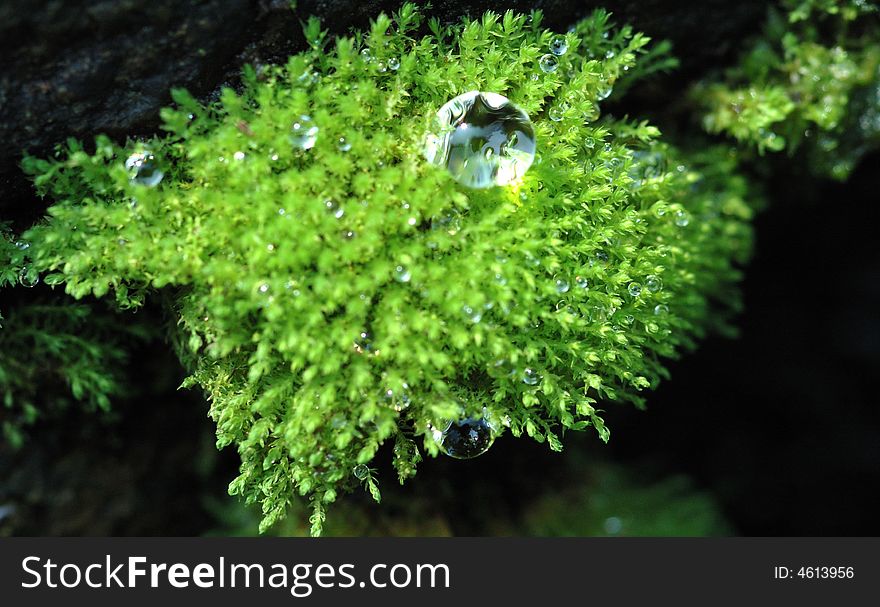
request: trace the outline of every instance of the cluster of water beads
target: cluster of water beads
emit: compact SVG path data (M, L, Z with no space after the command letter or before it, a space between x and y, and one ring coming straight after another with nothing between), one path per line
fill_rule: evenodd
M470 417L447 422L442 430L433 428L433 437L442 451L448 456L458 459L470 459L483 454L490 448L494 441L497 432L495 426L486 418L485 411L484 416L479 418Z
M164 177L164 173L159 167L155 157L150 151L142 151L131 154L125 161L125 167L128 172L131 183L148 187L154 187L160 183Z
M446 168L456 181L470 188L484 188L507 185L522 177L534 162L536 145L534 129L528 115L504 96L489 92L471 91L454 98L442 106L436 115L431 133L427 135L424 153L427 160L436 165Z
M291 144L295 149L306 150L313 148L317 140L319 129L314 123L310 116L306 115L302 115L292 124L289 139Z

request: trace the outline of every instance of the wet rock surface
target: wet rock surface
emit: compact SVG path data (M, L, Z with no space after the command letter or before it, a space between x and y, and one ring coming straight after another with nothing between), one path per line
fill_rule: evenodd
M0 5L0 104L0 188L4 193L0 208L0 219L17 219L25 227L41 212L18 166L22 151L46 155L54 144L70 136L89 140L95 133L106 133L117 139L152 133L158 125L158 110L170 102L169 88L183 86L204 97L224 83L235 81L241 64L279 61L304 46L300 22L311 14L319 15L333 34L365 26L378 12L398 9L400 1L301 0L295 13L284 0L205 0L184 2L172 0L8 0ZM684 67L681 77L710 69L725 57L743 33L752 30L763 16L764 5L754 0L737 3L709 0L698 7L655 0L603 1L542 0L536 1L435 0L428 13L449 21L490 11L543 9L547 26L562 29L600 5L614 12L617 22L627 21L656 39L671 38Z

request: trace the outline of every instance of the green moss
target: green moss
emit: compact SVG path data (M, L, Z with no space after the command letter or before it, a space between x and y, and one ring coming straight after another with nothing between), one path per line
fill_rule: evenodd
M846 178L862 155L880 144L880 48L876 5L863 1L824 0L800 2L789 0L783 3L788 10L787 18L771 7L764 34L754 41L736 65L726 70L720 79L710 79L695 88L691 96L704 111L703 125L711 133L724 133L756 147L758 152L787 150L792 153L803 147L815 172L841 179Z
M663 359L675 356L710 330L727 330L726 317L739 306L735 284L750 249L753 196L726 147L685 153L660 140L657 127L602 115L599 98L618 83L662 66L661 55L646 53L647 37L610 27L607 14L599 11L566 35L569 49L553 74L537 69L554 33L540 28L540 15L492 14L449 27L426 23L409 3L393 18L379 16L368 32L328 41L315 20L305 26L312 48L275 67L245 70L241 91L223 90L218 102L203 106L183 91L173 93L178 107L163 111L165 137L118 146L100 136L92 153L72 141L52 160L25 159L39 192L53 200L46 221L28 231L28 264L74 297L112 295L121 307L136 307L161 292L177 321L174 343L192 374L186 386L199 386L208 396L220 447L235 445L241 455L241 473L229 490L263 506L262 530L279 520L296 494L312 501L312 533L321 533L325 505L362 484L379 500L378 481L371 472L361 483L351 471L370 463L382 443L395 441L394 460L401 482L412 475L421 456L439 454L430 430L462 415L489 415L516 436L525 435L559 450L565 431L593 428L604 441L609 439L598 404L604 401L643 403L643 392L665 376ZM473 89L502 93L526 110L534 121L540 158L519 185L468 191L422 158L421 145L431 117L449 98ZM123 163L129 154L149 149L166 172L157 188L132 183ZM288 141L292 122L309 114L320 133L312 150L295 150ZM535 386L521 381L526 367L540 375ZM553 105L564 111L560 122L545 117ZM408 283L395 280L398 265L411 274Z

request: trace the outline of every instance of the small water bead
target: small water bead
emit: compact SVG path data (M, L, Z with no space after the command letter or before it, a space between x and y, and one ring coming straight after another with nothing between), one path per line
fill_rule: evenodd
M392 57L388 59L387 64L388 69L393 71L397 71L400 67L400 60L396 57Z
M560 56L564 55L568 50L568 44L566 38L561 36L559 36L552 39L549 46L549 49L553 55Z
M465 305L461 308L466 317L468 317L471 322L475 324L479 323L482 319L482 313L479 309L471 307L470 305Z
M29 248L31 244L27 242L22 240L19 240L14 243L15 247L20 250L25 250Z
M329 213L333 215L337 219L341 219L344 215L344 210L339 204L332 200L327 199L324 203L325 207Z
M690 220L689 216L687 212L683 210L679 210L674 213L674 221L676 226L681 227L685 227L689 225Z
M570 289L570 285L567 280L561 279L556 279L555 282L556 291L561 294L567 293Z
M580 276L576 276L575 281L576 285L580 288L583 289L587 289L589 286L589 281L584 277Z
M669 309L667 305L663 304L659 304L654 307L654 314L659 316L668 313Z
M642 292L642 287L639 283L635 282L631 282L627 288L628 293L633 297L639 297Z
M30 271L28 268L25 267L21 269L18 277L19 283L23 286L27 288L31 288L35 286L39 281L39 276L35 273Z
M653 275L646 276L645 285L650 292L655 293L662 289L662 280L659 276Z
M319 129L308 115L301 115L298 120L293 123L291 127L291 134L289 138L291 144L294 148L302 150L308 150L314 147L317 140Z
M129 174L131 183L148 187L154 187L160 183L164 177L164 173L159 167L154 155L149 151L134 153L128 157L125 163L125 167Z
M363 464L359 464L353 467L352 473L358 480L363 481L368 477L369 473L369 468Z
M429 162L447 169L456 181L470 188L484 188L507 185L522 177L534 162L536 145L534 128L527 114L504 96L487 92L471 91L456 97L448 102L437 112L432 130L426 138L424 154Z
M551 73L555 72L558 68L559 62L556 56L552 54L546 54L541 56L539 60L539 66L542 71L546 73Z
M234 160L239 161L240 161L244 160L245 156L244 152L238 151L236 152L235 152L233 156Z
M602 87L597 91L597 100L604 100L608 98L613 93L613 89L610 85L606 85Z
M270 288L268 284L267 283L263 283L259 285L258 290L259 292L264 294L268 292Z
M354 231L350 230L343 230L341 234L344 240L351 240L355 238L356 234Z
M361 50L360 55L362 59L365 63L369 63L372 62L373 58L371 52L368 48L363 48L365 49Z
M603 524L604 531L609 535L617 535L621 532L623 528L623 524L620 518L615 516L613 516L606 519Z
M341 152L347 152L351 150L351 145L345 137L340 137L337 141L337 149Z
M564 116L562 109L558 106L553 106L548 111L548 116L552 121L557 122L561 121Z
M373 351L373 343L371 334L366 331L361 331L358 335L354 342L354 348L357 353L368 353Z
M440 448L446 455L458 459L470 459L485 453L491 446L494 441L496 432L492 425L484 418L467 418L449 422L440 433L435 428L434 437Z
M525 368L522 373L522 381L524 384L532 386L538 384L541 378L539 374L534 370L530 368Z
M397 281L401 282L406 283L410 282L411 278L411 273L404 266L398 265L395 269L395 277Z

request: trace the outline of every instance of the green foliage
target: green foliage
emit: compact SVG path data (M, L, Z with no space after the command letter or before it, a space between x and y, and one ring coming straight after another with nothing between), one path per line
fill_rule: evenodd
M757 39L736 65L726 70L721 81L706 81L694 89L692 96L704 110L703 124L710 133L726 133L740 141L755 145L759 153L788 149L791 153L804 146L815 170L845 180L861 155L880 144L880 44L876 5L862 0L809 0L787 2L788 18L771 9L764 35Z
M352 474L355 466L369 464L384 441L395 441L394 460L401 481L412 476L420 457L439 453L431 431L462 415L489 415L511 430L561 450L564 431L593 427L604 441L609 437L597 404L611 399L643 404L642 392L665 376L663 363L709 330L726 329L725 319L738 305L735 283L750 249L752 196L727 148L706 148L688 154L660 141L657 127L601 115L600 102L626 73L637 73L649 39L628 29L614 30L601 10L566 34L569 49L551 74L537 68L554 34L540 27L541 15L491 14L450 27L431 20L420 36L421 15L407 3L393 19L381 15L366 32L329 41L314 19L304 29L312 47L281 66L245 70L241 90L223 89L218 102L203 106L184 91L173 92L177 107L161 113L168 136L119 146L100 136L92 153L73 140L52 160L27 158L23 164L41 194L53 200L46 221L27 232L34 267L75 297L112 295L121 307L137 307L161 290L177 321L175 344L192 374L185 384L206 391L220 446L236 445L243 464L229 491L262 504L262 531L281 519L295 494L310 499L312 533L321 533L327 504L361 484L379 501L379 488L372 472L362 483ZM521 182L505 189L466 190L422 158L421 148L431 117L450 97L475 89L505 94L534 120L540 158ZM130 154L149 150L166 173L157 188L133 183L123 163ZM305 115L320 129L313 149L291 146L291 125ZM541 378L534 386L521 381L527 367ZM550 107L559 108L561 121L546 118ZM656 69L660 53L646 56Z

